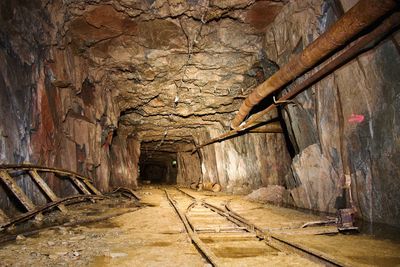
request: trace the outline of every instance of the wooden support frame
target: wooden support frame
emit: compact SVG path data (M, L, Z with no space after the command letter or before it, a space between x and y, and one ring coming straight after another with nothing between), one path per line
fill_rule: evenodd
M31 211L35 209L35 205L33 203L23 191L17 184L13 178L4 170L0 170L0 178L7 186L14 195L24 207L27 211Z
M73 175L69 177L75 186L76 185L79 189L79 190L86 195L90 195L92 194L87 188L85 184L83 183Z
M59 199L54 202L48 203L44 206L38 207L34 210L25 213L13 218L13 219L5 223L1 224L0 225L0 229L4 229L18 223L20 223L29 219L33 217L37 216L43 212L47 211L61 204L62 203L77 202L81 202L87 200L102 199L106 198L105 196L89 195L77 195Z
M47 197L53 202L54 202L60 199L56 196L56 195L42 178L39 174L36 169L29 171L29 174L32 179L33 179L42 190ZM67 208L62 204L61 204L56 207L62 212L65 213L67 212Z
M22 214L10 218L0 209L0 231L2 231L7 224L8 226L34 217L38 220L42 220L43 216L42 211L46 211L56 207L58 209L63 213L67 212L67 209L63 203L75 200L80 200L88 199L93 202L97 199L101 199L105 198L100 191L95 188L91 182L90 178L81 175L77 173L62 169L45 167L27 164L23 164L19 165L0 165L0 179L23 206L26 211ZM74 196L69 196L65 198L59 198L40 175L39 172L52 173L61 179L70 179L71 183L77 187L79 194ZM24 174L28 174L41 190L42 193L50 202L41 207L37 207L32 201L18 185L12 177Z
M100 191L95 188L91 182L89 180L85 179L86 180L82 180L82 181L86 186L87 187L96 195L102 196L100 195L102 195Z
M8 216L4 213L4 211L0 209L0 224L3 223L5 223L9 221L9 220Z

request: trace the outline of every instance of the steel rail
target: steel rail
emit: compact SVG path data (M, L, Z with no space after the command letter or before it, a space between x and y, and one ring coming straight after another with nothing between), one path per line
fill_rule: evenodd
M170 196L167 190L163 189L169 202L172 206L176 212L178 216L184 225L185 228L187 233L192 241L192 242L201 253L206 260L213 266L220 266L218 259L214 253L210 250L192 229L186 217L186 216L183 215L174 202L174 201Z
M289 62L251 92L242 104L231 124L232 129L239 127L254 106L261 102L261 100L277 91L285 85L293 80L297 77L318 64L324 58L347 43L363 30L371 25L383 16L395 8L398 1L394 0L361 0L352 8L346 13L325 32L309 45L299 54L292 56Z
M400 26L400 16L398 12L396 12L386 19L378 26L373 30L353 42L324 63L322 67L316 72L311 74L303 81L294 85L294 87L287 93L278 99L276 102L283 102L293 98L294 97L334 71L341 66L360 54L373 48L389 33ZM219 136L211 139L195 147L192 151L192 153L203 147L238 135L242 132L247 131L260 125L260 120L264 116L276 109L279 104L272 104L265 109L259 112L254 114L240 126ZM372 43L373 44L367 47L366 46Z
M225 206L226 211L222 209L204 201L201 203L217 211L221 215L225 217L230 217L232 222L237 221L241 224L245 226L248 230L254 233L259 238L265 240L266 244L280 251L285 250L290 250L290 251L317 263L321 263L327 266L347 266L347 265L332 258L325 254L297 244L295 244L276 235L266 232L262 229L249 221L231 209L227 203ZM196 200L196 198L180 188L175 188L180 192L194 200Z
M284 247L294 251L294 252L303 256L318 263L323 262L329 266L347 266L347 264L338 261L332 258L324 253L310 249L300 245L291 243L291 242L270 232L265 233L263 229L249 222L249 224L253 226L256 230L264 233L268 237L268 241L272 247L273 246L278 249L282 249ZM230 206L228 202L225 207L230 213L232 215L245 221L247 221L246 219L236 212L235 213Z

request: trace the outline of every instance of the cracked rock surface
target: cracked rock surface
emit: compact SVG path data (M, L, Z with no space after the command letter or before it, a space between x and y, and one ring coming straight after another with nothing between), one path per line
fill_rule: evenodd
M139 152L155 150L174 152L190 150L197 144L228 129L230 122L242 101L252 89L269 75L265 68L265 52L262 48L265 28L270 25L287 1L256 1L242 0L226 1L192 0L188 1L144 0L137 1L119 0L112 1L88 0L48 1L34 0L24 4L9 0L1 3L0 46L0 57L4 63L0 68L1 112L0 117L4 123L0 128L0 160L3 164L28 162L68 169L93 177L95 184L100 190L107 191L117 186L137 187ZM222 169L218 170L220 178L215 173L214 159L221 157L221 168L228 164L228 155L215 155L214 149L204 152L203 158L207 158L201 168L210 169L200 172L198 161L194 179L205 173L205 179L233 185L242 183L250 173L256 175L263 173L245 162L260 156L265 144L260 148L255 147L266 139L264 133L250 138L243 138L235 145L228 145L230 158L236 160L242 152L235 150L248 146L249 150L258 150L257 154L240 163L232 162L233 168L227 173ZM42 199L40 193L30 181L20 181L30 198ZM56 180L53 190L61 196L65 186ZM276 147L284 147L283 139L274 135L267 138L278 142ZM252 188L262 180L269 180L266 172L262 178L250 182ZM0 199L4 207L12 207L10 200ZM181 162L186 161L191 156L181 153ZM275 148L270 148L268 154L272 154ZM232 172L238 177L228 177Z
M190 140L194 132L200 127L219 125L227 127L235 112L250 89L260 82L257 80L263 35L262 31L275 17L283 5L282 1L265 1L254 3L254 1L196 1L67 1L63 7L66 15L59 19L60 23L58 31L62 37L56 39L57 45L54 49L72 48L74 54L86 61L92 71L89 75L96 84L107 79L121 115L118 126L120 131L135 132L141 140L158 140L167 131L169 139Z

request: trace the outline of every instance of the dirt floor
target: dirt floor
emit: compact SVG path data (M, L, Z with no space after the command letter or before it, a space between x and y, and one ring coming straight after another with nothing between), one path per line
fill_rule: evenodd
M191 243L181 222L167 200L163 190L152 187L146 187L139 191L142 207L112 205L107 201L77 206L72 221L89 216L111 215L125 212L127 213L99 222L81 225L57 227L41 231L35 235L27 236L19 235L17 240L3 244L0 248L0 266L209 266ZM197 192L191 191L196 197L205 199L209 202L220 206L229 202L231 208L253 223L267 231L271 231L282 237L330 256L349 266L400 266L400 243L387 239L380 239L373 236L364 234L350 235L336 234L332 236L322 235L315 235L295 230L305 222L320 220L326 218L294 210L246 201L243 197L205 192ZM239 257L240 261L231 260L235 253L243 253L244 249L230 250L230 266L253 266L249 257L246 265L246 259ZM269 266L309 266L300 258L296 263L296 257L290 258L288 254L288 261L275 262ZM278 257L286 256L280 253ZM220 252L223 257L225 252Z

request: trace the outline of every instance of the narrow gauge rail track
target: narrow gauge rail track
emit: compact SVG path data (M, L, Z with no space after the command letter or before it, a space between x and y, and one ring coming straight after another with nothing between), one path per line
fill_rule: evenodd
M292 256L295 254L324 266L346 266L327 255L293 243L280 237L271 234L264 231L233 211L226 203L223 208L218 207L203 200L198 199L184 190L176 188L177 192L172 193L165 190L167 198L183 223L192 242L207 261L214 266L230 265L234 264L237 260L244 259L252 260L251 265L274 265L272 258L282 252Z

